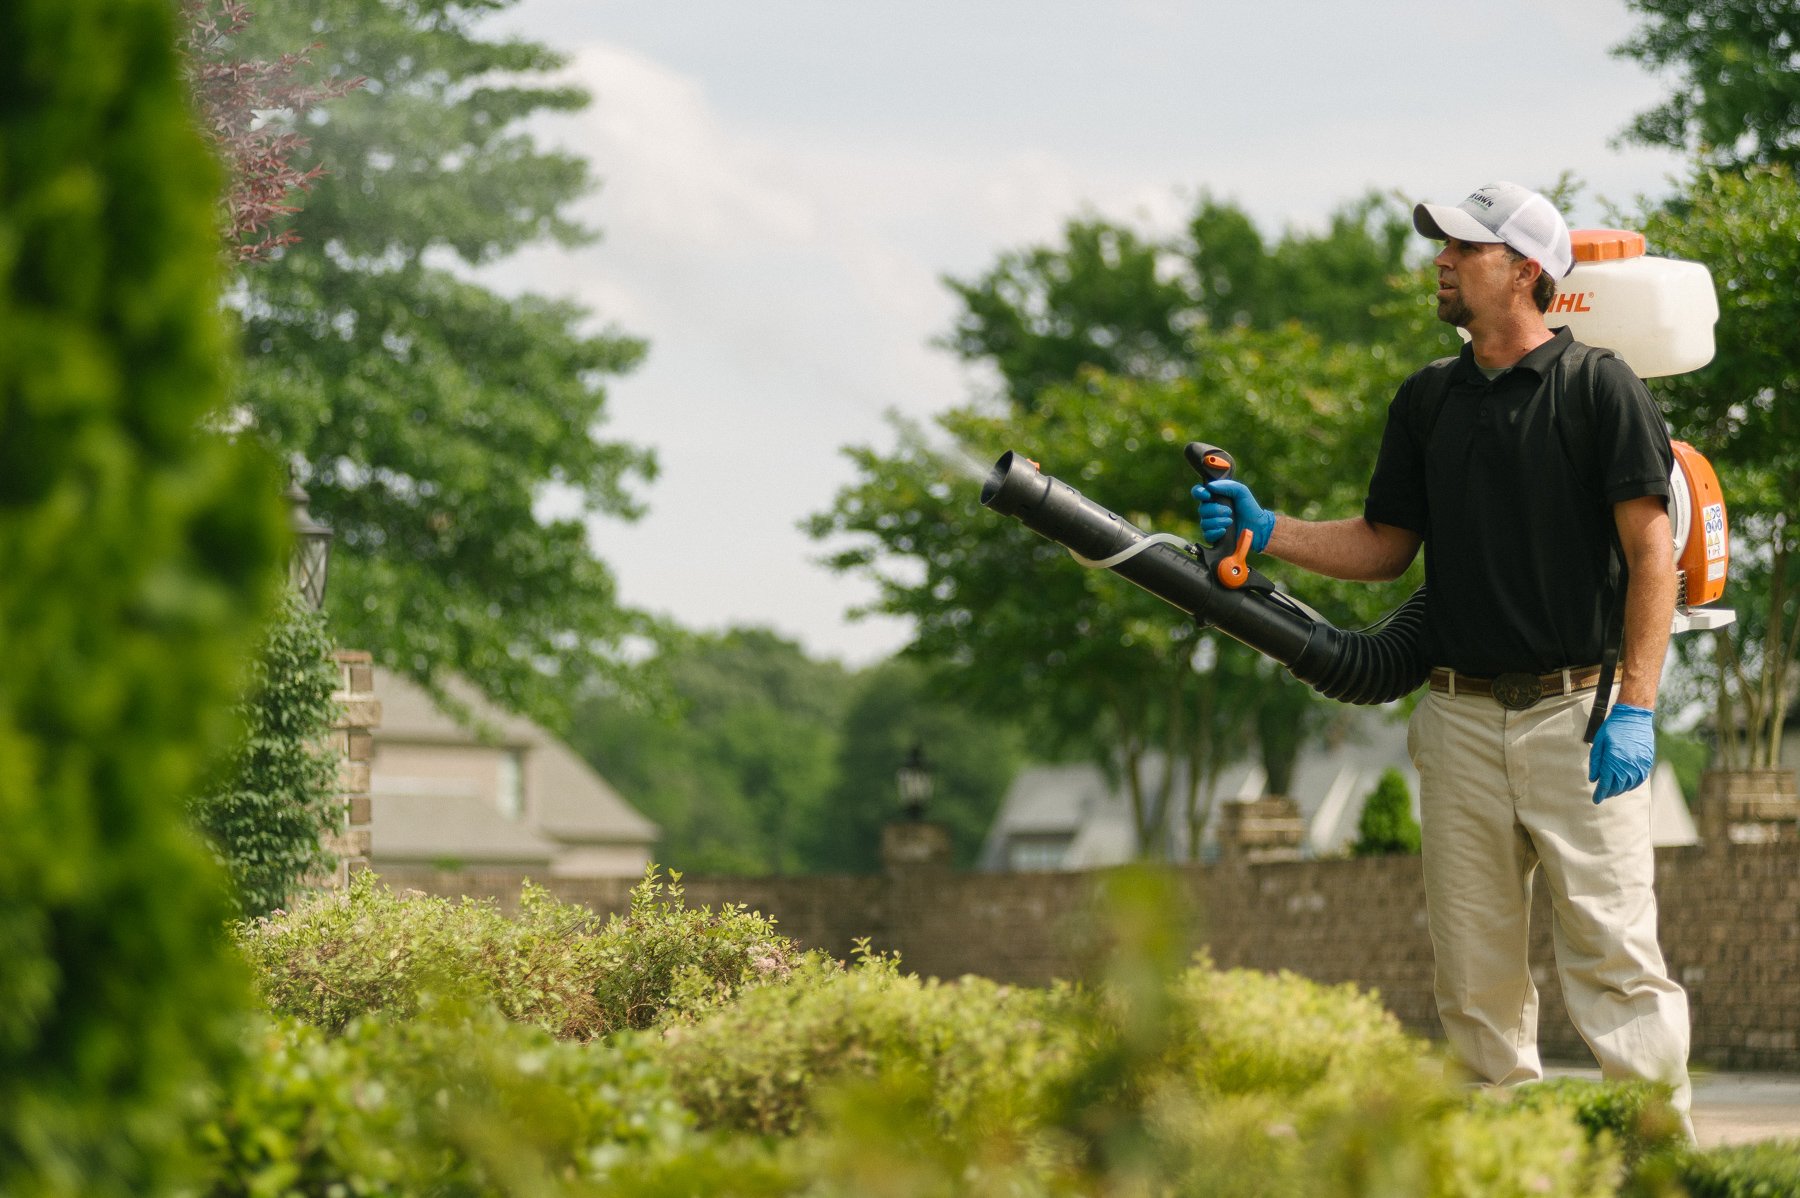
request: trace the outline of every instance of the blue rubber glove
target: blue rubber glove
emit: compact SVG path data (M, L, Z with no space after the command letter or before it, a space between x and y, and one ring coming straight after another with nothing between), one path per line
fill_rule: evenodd
M1597 783L1593 797L1595 804L1639 786L1648 778L1655 761L1653 712L1625 704L1615 704L1597 732L1590 751L1589 780Z
M1248 528L1252 533L1252 549L1258 553L1264 550L1276 521L1276 514L1265 510L1257 502L1246 485L1231 479L1220 479L1208 484L1195 485L1191 491L1192 497L1201 501L1198 509L1203 540L1210 546L1229 534L1234 541L1239 529Z

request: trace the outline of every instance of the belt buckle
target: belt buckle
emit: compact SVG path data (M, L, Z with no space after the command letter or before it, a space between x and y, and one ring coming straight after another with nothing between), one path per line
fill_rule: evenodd
M1498 703L1509 710L1524 711L1538 703L1543 698L1543 683L1538 675L1520 672L1509 672L1495 677L1491 684L1492 694Z

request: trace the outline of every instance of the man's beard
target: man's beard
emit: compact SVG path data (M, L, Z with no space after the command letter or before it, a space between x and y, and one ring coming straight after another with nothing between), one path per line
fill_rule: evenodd
M1473 314L1458 292L1448 298L1439 298L1437 305L1437 319L1453 326L1466 328Z

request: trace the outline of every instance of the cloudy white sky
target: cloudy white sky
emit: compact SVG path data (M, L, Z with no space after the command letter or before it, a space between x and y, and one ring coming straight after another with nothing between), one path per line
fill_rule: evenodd
M611 386L606 436L655 447L663 473L644 493L651 512L641 523L596 522L592 541L618 574L624 600L698 628L766 624L821 654L864 665L904 644L908 628L895 620L846 618L872 591L817 564L823 550L797 527L853 478L841 446L893 443L885 412L922 420L964 401L983 381L933 344L956 314L941 276L975 276L1005 249L1054 238L1069 216L1089 212L1172 231L1202 190L1242 203L1268 231L1319 224L1336 205L1372 187L1449 201L1494 178L1544 186L1571 169L1589 184L1571 223L1596 224L1604 203L1667 190L1675 156L1608 144L1632 114L1661 99L1666 83L1607 53L1634 25L1620 0L1249 0L1033 0L523 0L493 24L558 48L596 100L586 113L542 125L543 137L584 154L604 185L579 211L605 238L576 252L527 252L495 272L498 285L577 297L606 322L649 339L648 363Z

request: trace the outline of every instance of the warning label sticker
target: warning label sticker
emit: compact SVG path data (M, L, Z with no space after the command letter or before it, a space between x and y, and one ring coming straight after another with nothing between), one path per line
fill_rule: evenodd
M1702 511L1702 516L1705 541L1705 556L1708 563L1726 557L1725 521L1723 503L1716 503L1705 506Z

